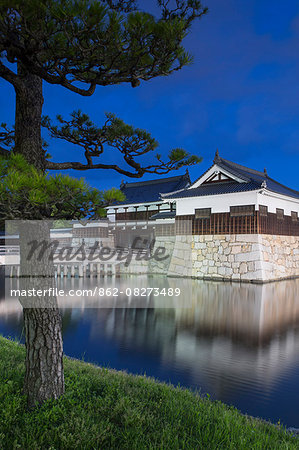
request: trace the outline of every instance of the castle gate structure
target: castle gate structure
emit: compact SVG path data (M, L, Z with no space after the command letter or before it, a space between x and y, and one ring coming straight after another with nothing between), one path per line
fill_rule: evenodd
M272 179L267 173L266 169L262 172L248 168L221 158L217 150L212 166L193 183L188 187L178 192L162 196L164 201L176 201L176 252L184 251L191 244L191 271L193 277L243 281L264 282L299 276L299 192L287 187ZM176 253L172 269L177 271L177 266L183 263Z

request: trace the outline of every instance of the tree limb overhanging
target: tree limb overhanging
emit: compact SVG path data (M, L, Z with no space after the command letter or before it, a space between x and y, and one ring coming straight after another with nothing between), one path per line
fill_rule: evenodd
M56 117L60 125L53 125L49 117L44 117L42 123L43 126L48 129L52 137L64 140L83 148L86 163L70 161L71 162L58 162L46 161L46 169L58 170L73 169L82 171L92 169L111 169L123 175L133 178L141 178L145 173L160 174L166 174L183 166L197 164L202 159L191 155L181 149L173 149L168 156L168 160L164 161L159 153L156 156L157 163L148 165L137 162L136 158L144 155L155 150L159 144L148 132L128 125L111 113L106 113L106 121L102 127L96 126L90 119L88 115L84 114L80 111L74 111L71 115L71 120L66 120L59 116ZM107 164L100 162L95 162L93 158L98 158L102 156L106 147L118 150L127 166L123 167L116 164Z

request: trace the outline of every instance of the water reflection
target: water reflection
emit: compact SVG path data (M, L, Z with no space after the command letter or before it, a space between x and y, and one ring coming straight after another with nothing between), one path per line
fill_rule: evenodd
M63 317L65 353L102 364L136 373L146 373L160 379L209 392L214 397L235 405L245 412L274 420L282 419L285 424L299 427L299 415L297 408L299 397L298 379L299 373L299 280L292 280L262 285L222 283L159 277L148 278L140 276L123 278L112 285L137 287L148 286L171 288L180 287L182 295L168 300L163 294L158 297L150 296L144 299L120 297L95 299L85 298L59 299ZM21 336L22 318L21 307L16 299L4 298L2 288L0 303L0 333ZM100 281L96 279L63 279L58 281L64 289L93 287ZM112 280L101 280L102 285L108 288ZM8 283L17 283L15 279Z

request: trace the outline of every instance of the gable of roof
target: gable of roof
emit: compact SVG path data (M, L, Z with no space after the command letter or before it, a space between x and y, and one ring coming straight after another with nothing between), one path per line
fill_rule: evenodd
M185 174L179 176L163 178L152 180L129 183L121 183L120 190L122 191L126 198L124 201L115 203L118 205L124 205L157 202L161 201L161 194L179 191L186 188L190 185L190 179L188 169Z
M187 189L182 189L180 192L162 196L166 199L176 198L195 197L205 195L216 195L236 192L240 192L256 190L263 188L269 191L299 199L299 192L285 186L268 176L266 169L262 172L243 166L220 157L217 150L214 160L214 164L203 174ZM202 183L197 183L201 180L205 181L206 175L212 174L214 169L217 170L223 170L224 175L230 174L233 180L228 180L224 182L216 182L204 184Z

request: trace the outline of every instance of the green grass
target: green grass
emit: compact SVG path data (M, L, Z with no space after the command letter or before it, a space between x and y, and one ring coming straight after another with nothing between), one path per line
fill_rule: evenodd
M202 398L188 390L173 387L142 376L136 376L101 368L79 361L65 358L65 370L66 394L57 401L52 401L33 411L26 411L25 397L21 394L24 372L24 347L18 344L0 337L0 449L109 449L247 449L299 449L298 441L281 428L243 415L235 409L218 402L213 402L206 398Z

